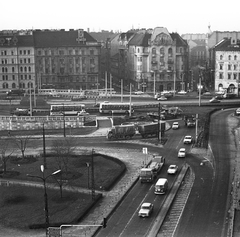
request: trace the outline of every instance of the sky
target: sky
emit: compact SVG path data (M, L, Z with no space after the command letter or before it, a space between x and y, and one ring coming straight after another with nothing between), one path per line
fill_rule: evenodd
M133 28L135 29L144 28L166 27L170 33L175 32L179 33L180 35L188 33L207 33L209 24L212 31L240 31L240 16L239 12L240 0L234 0L223 1L215 0L200 0L196 1L190 0L150 0L146 1L140 0L80 0L42 0L38 1L34 0L14 0L8 1L0 0L1 11L0 18L0 30L43 29L82 29L98 32L103 30L107 30L115 32L125 32Z

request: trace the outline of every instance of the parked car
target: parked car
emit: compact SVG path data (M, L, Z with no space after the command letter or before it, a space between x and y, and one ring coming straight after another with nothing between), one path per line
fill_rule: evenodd
M152 203L143 203L141 206L140 211L139 209L138 216L141 217L149 217L153 211L154 206L153 205Z
M186 149L184 148L180 148L178 154L178 158L185 158L186 156Z
M211 103L220 103L221 101L215 97L214 97L208 101Z
M178 129L179 127L179 123L177 122L173 122L172 127L172 129Z
M190 144L194 141L193 140L192 136L188 135L184 137L183 143L186 144Z
M176 165L170 165L167 171L168 174L176 174L178 170L178 166Z
M141 95L145 93L141 91L137 91L133 93L136 95Z

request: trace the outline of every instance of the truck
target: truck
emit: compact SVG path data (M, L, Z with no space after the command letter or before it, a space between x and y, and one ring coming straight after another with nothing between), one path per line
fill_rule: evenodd
M160 123L160 126L158 126L158 123L149 123L145 124L141 124L136 127L138 127L138 131L140 135L141 133L142 138L147 138L149 136L157 136L159 131L160 133L161 131L162 136L164 135L165 127L165 123Z
M140 175L140 179L141 183L146 182L153 182L157 176L157 175L165 163L165 158L162 156L154 156L154 157L149 164L146 165L146 167L141 168Z
M135 135L136 131L135 125L131 124L127 125L118 125L114 126L108 131L107 136L108 140L121 139L129 139L133 137Z

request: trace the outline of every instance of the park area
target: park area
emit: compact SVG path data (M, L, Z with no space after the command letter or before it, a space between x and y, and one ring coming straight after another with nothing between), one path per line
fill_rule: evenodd
M47 189L49 220L50 226L59 226L62 224L73 224L79 222L84 215L88 212L101 197L101 191L109 190L119 179L124 173L125 169L125 165L118 160L108 156L99 154L95 154L90 151L82 151L81 154L64 157L53 155L47 155L46 160L47 168L44 172L44 177L50 177L46 179ZM40 167L43 163L43 157L26 156L25 159L13 157L9 160L6 173L0 172L1 179L0 180L4 185L0 186L0 204L1 208L0 217L0 223L5 227L12 227L20 229L39 228L45 228L44 195L43 182L39 177L43 177ZM55 175L50 176L54 171L59 170L60 166L62 171ZM92 179L92 163L94 168L94 179ZM11 184L11 180L17 180L18 184Z

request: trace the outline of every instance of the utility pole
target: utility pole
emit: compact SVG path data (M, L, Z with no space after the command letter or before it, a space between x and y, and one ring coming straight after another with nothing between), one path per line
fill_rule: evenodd
M92 190L92 200L95 200L95 191L94 176L94 149L92 149L92 162L91 166L92 170L92 175L91 173L92 177L92 181L91 179L92 183L92 188L91 186Z
M159 102L158 111L158 141L161 142L161 133L160 135L161 131L161 125L160 114L161 110L160 108L160 104Z

